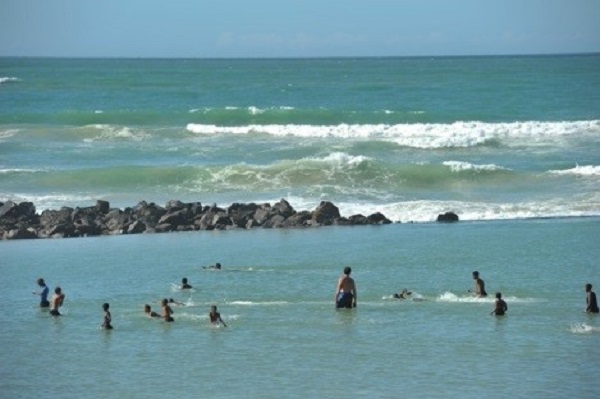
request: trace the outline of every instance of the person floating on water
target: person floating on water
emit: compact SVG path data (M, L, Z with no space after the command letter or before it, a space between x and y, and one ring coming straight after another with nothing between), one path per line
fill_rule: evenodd
M38 286L40 287L40 291L34 291L33 294L41 296L40 297L40 302L39 306L42 308L46 308L50 306L50 302L48 300L49 289L45 282L43 278L39 278L37 281Z
M151 306L149 304L145 304L144 307L144 312L148 317L153 318L160 318L161 316L161 315L151 310Z
M112 318L109 309L110 306L109 303L105 303L101 306L104 312L103 322L101 326L104 329L113 329L113 327L111 324Z
M221 270L221 264L217 262L215 265L205 266L203 266L204 269L208 269Z
M406 299L413 294L411 292L407 290L409 289L405 288L398 294L398 293L393 294L393 297L397 299Z
M350 277L351 271L351 267L345 267L343 271L343 275L339 278L335 293L335 298L336 308L355 308L357 305L357 292L356 285L354 279Z
M188 279L184 277L182 280L181 289L192 289L193 287L188 283Z
M592 290L592 284L588 283L585 285L586 299L586 313L599 313L599 309L598 307L596 295Z
M487 293L485 290L485 283L479 276L479 272L477 271L473 271L472 273L472 277L475 281L474 291L473 292L476 296L477 297L481 298L483 297L487 297Z
M163 317L166 322L173 322L174 320L172 316L173 312L173 311L169 305L169 303L168 299L164 298L162 301L162 312L161 317Z
M51 304L50 315L55 316L60 316L59 308L63 305L65 297L65 295L62 291L61 287L56 287L54 291L55 292L53 296L52 295Z
M216 305L212 305L210 309L209 315L210 323L218 325L220 322L224 327L228 327L222 319L220 314L217 310L217 306Z
M506 303L502 298L502 294L498 291L495 295L496 298L495 303L495 307L493 311L489 314L494 314L497 316L501 316L505 314L508 308L507 304Z

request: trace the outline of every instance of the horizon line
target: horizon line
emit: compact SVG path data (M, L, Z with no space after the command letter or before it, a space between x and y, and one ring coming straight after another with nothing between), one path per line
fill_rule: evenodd
M111 59L146 60L294 60L329 59L366 59L421 58L471 58L514 57L543 57L566 56L581 56L600 55L600 51L591 51L589 52L565 52L533 53L513 53L491 54L478 54L414 55L360 55L304 56L258 56L254 57L248 56L223 56L219 57L183 56L79 56L57 55L0 55L0 58L41 59L78 59L82 60L87 59L107 60Z

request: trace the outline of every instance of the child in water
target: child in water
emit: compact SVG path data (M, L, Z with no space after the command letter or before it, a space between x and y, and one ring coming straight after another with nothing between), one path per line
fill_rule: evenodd
M151 310L151 306L149 304L145 304L144 307L144 312L148 317L153 318L161 317L159 314Z
M409 289L405 288L398 294L398 293L393 294L393 297L397 299L407 299L413 293L407 290Z
M183 279L182 277L182 281L181 288L182 290L187 289L192 289L193 287L188 283L188 279L184 277Z
M497 292L495 296L496 296L495 307L493 311L489 314L494 314L498 316L504 315L507 310L507 306L506 302L502 299L502 296L500 292Z
M111 319L111 314L109 310L109 303L105 303L101 306L104 312L104 316L102 325L101 325L103 329L113 329L113 328L111 324L112 317Z
M172 316L173 312L173 311L169 305L169 302L167 298L162 299L162 313L161 317L163 317L166 322L173 322L174 320Z
M51 302L51 306L50 315L55 316L59 316L61 315L58 309L63 305L65 297L65 295L62 291L61 287L56 287L54 292L56 293L52 296Z
M220 314L217 310L217 306L216 305L212 305L210 309L209 315L210 323L218 325L220 322L224 327L228 327L222 319Z

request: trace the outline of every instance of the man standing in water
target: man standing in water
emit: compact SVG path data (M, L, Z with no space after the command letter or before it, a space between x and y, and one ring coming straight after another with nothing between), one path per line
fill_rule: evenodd
M335 298L336 308L353 308L357 306L357 292L356 285L354 279L350 277L351 271L351 267L345 267L343 273L345 274L339 278L335 294Z
M485 284L483 280L479 277L479 272L477 271L472 271L472 276L475 281L474 293L477 297L481 298L487 296L487 292L485 290Z
M586 297L586 313L599 313L599 310L597 302L596 294L592 291L592 284L588 283L585 285Z

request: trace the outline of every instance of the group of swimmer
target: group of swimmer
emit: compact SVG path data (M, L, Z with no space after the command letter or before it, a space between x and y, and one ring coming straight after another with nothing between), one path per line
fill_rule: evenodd
M334 299L336 309L349 309L357 307L357 288L355 280L350 275L352 271L351 267L345 267L336 287ZM40 289L32 293L40 296L40 308L50 308L50 316L61 316L59 310L65 299L65 295L60 287L56 287L52 299L48 300L49 289L42 277L36 281ZM152 310L149 304L144 304L144 313L151 318L160 318L167 322L174 322L173 311L170 305L184 305L171 298L163 298L161 302L162 310L160 314ZM586 313L599 313L596 295L592 290L592 284L588 283L584 286L586 294ZM473 271L474 289L469 291L476 297L481 298L487 297L484 280L480 276L478 271ZM496 292L494 308L490 313L499 317L505 315L508 309L508 305L502 298L501 292ZM102 309L104 313L102 325L102 329L113 329L109 303L102 303ZM209 319L212 324L220 324L227 327L215 305L211 305L209 313ZM406 287L399 293L394 293L393 297L400 300L409 298L412 294ZM193 288L186 277L183 277L179 288L184 291ZM213 266L202 267L208 269L221 270L221 265L218 263Z
M350 275L352 270L350 266L343 269L343 274L338 280L335 292L334 300L337 309L347 308L346 309L356 308L357 304L357 290L355 281ZM586 313L599 313L596 295L592 290L592 283L585 284L586 300ZM474 290L469 290L475 297L482 298L489 296L485 289L485 282L480 276L478 271L473 271L472 276L474 283ZM501 316L505 315L508 309L508 305L502 298L501 292L495 294L495 300L494 309L489 313L497 316ZM393 298L400 299L406 299L413 294L405 288L399 293L393 294Z
M40 302L39 306L42 308L50 308L50 315L56 317L61 315L59 309L63 304L65 299L65 295L62 291L61 287L56 287L54 291L55 292L50 301L48 300L49 288L42 277L36 281L40 289L32 293L40 296ZM162 310L161 314L154 312L149 304L144 304L144 313L151 318L162 318L166 322L174 322L173 311L170 305L184 305L183 303L175 301L173 298L164 298L161 300ZM102 309L104 313L101 328L108 330L113 329L109 303L102 303ZM217 309L217 305L211 305L209 313L209 319L212 324L227 326ZM188 282L187 278L183 277L180 290L188 290L193 288ZM217 264L219 270L221 264Z
M39 278L37 281L38 286L40 287L39 291L35 291L32 293L40 296L40 308L50 308L50 315L55 316L60 316L59 308L62 306L65 299L65 295L62 291L61 287L57 286L54 291L54 293L50 301L48 301L49 288L46 284L43 278Z

